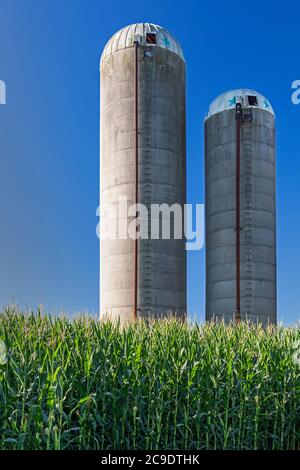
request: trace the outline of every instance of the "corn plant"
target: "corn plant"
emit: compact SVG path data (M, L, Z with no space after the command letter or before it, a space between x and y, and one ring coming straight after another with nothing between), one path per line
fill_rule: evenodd
M0 316L0 449L144 449L148 450L211 449L300 449L300 364L295 358L295 345L299 344L300 332L298 327L263 327L247 323L232 325L217 324L191 325L171 319L158 321L140 321L125 328L109 322L101 322L88 316L71 319L63 317L55 318L37 313L24 314L7 307Z

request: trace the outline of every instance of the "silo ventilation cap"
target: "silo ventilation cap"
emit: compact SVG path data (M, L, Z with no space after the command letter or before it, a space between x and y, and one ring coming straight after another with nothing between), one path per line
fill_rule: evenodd
M234 89L226 92L218 96L211 104L205 120L214 115L221 112L226 110L235 109L236 104L240 103L243 107L250 108L256 108L264 110L270 112L274 117L275 114L271 104L262 94L252 89L242 88L244 89Z
M135 41L138 41L141 46L154 46L167 49L178 55L184 60L184 57L182 49L178 41L165 29L158 25L150 23L135 23L127 26L115 33L107 43L103 51L101 58L100 63L112 53L126 48L133 47Z

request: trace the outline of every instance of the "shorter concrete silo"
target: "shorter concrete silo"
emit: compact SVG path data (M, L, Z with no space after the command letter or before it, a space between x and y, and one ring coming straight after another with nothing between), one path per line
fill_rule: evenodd
M276 322L276 217L275 194L275 141L274 112L269 101L259 93L250 89L235 89L222 94L211 103L205 122L205 168L206 190L206 320L212 319L229 321L233 319L247 319L264 324Z

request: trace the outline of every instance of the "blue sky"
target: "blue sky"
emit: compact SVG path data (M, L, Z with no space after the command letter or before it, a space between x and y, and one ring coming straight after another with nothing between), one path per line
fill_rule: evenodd
M99 57L106 42L115 31L128 24L143 21L157 23L167 28L182 44L187 64L187 142L188 202L204 202L203 118L211 101L224 90L239 87L259 89L271 101L277 116L278 298L278 320L289 324L300 318L299 274L300 254L298 243L300 236L299 160L300 105L296 106L291 103L291 82L300 78L299 61L299 3L291 2L280 5L275 2L236 2L164 1L157 2L72 0L0 0L0 79L7 83L7 104L0 107L0 305L15 301L23 308L44 305L47 310L75 312L80 311L98 312L98 242L95 232L99 185ZM204 251L188 253L188 311L204 319Z

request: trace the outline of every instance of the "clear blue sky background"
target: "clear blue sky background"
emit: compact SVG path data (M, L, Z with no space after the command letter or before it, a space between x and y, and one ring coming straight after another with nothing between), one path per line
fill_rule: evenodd
M0 108L0 305L17 301L21 307L35 307L42 303L48 310L83 311L97 312L98 306L98 241L95 234L99 176L98 136L99 120L99 57L106 42L113 33L125 25L136 22L154 22L167 28L181 42L187 62L187 121L188 201L196 203L204 202L203 145L203 119L209 104L215 96L230 88L249 87L261 91L273 103L277 116L278 287L278 318L288 324L300 318L299 272L300 205L299 192L300 159L299 155L300 107L291 104L291 82L300 78L299 61L299 2L280 3L272 1L233 2L215 1L211 2L167 0L157 2L72 0L0 0L0 79L7 83L7 105ZM204 317L204 250L188 253L188 297L189 313Z

